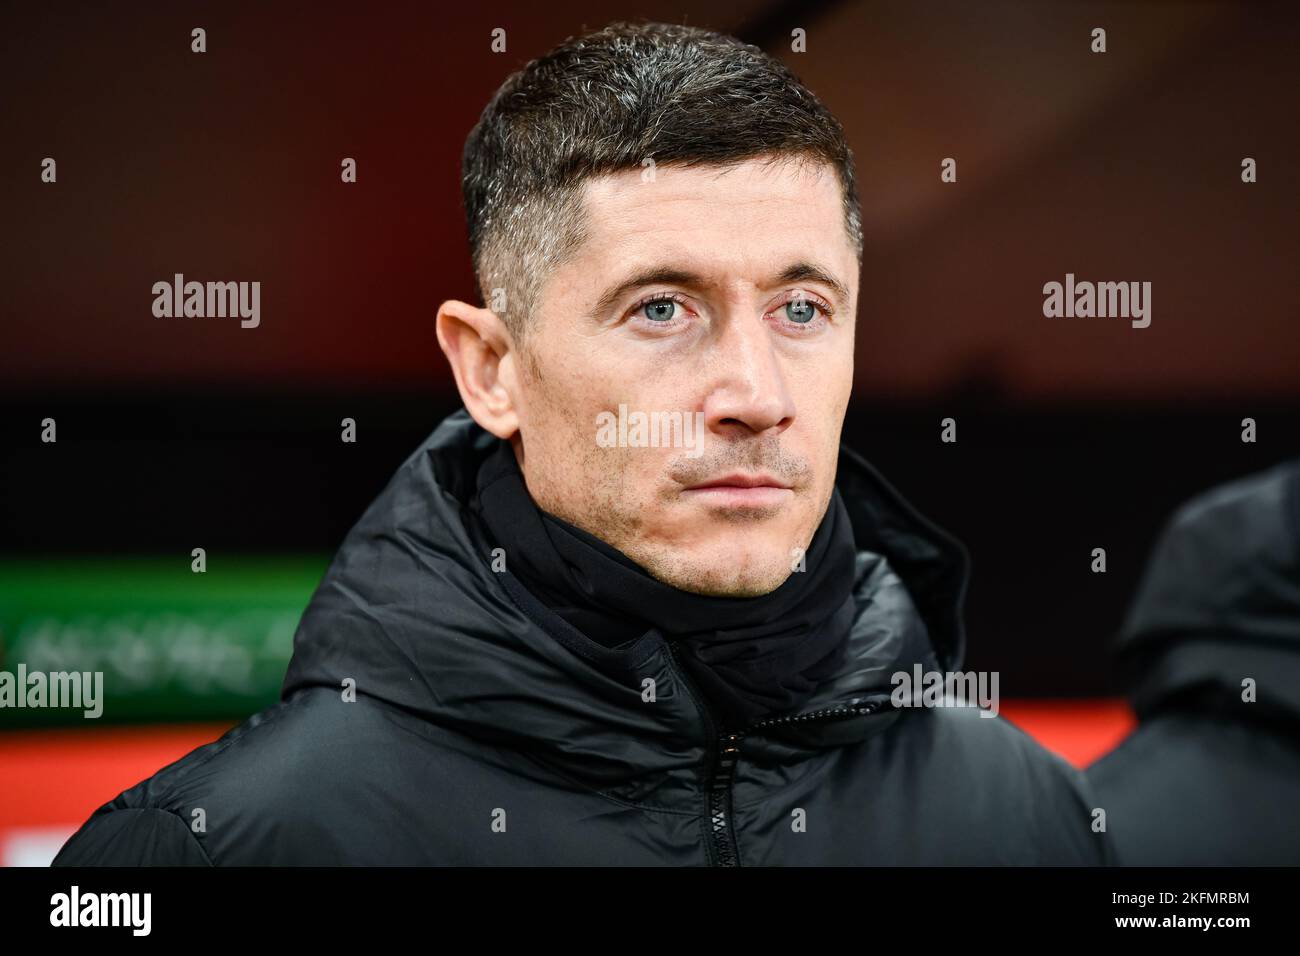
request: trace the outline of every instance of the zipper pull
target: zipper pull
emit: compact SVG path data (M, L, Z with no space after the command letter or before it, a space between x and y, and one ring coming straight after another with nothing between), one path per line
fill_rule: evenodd
M718 758L717 767L714 779L714 786L719 788L728 786L730 782L734 768L739 758L741 742L744 736L743 732L730 733L725 732L719 736L718 745Z

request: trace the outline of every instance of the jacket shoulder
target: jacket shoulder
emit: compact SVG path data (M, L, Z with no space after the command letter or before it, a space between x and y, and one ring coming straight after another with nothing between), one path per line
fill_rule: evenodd
M250 859L280 863L276 851L300 846L322 834L297 834L294 830L312 827L314 801L336 783L339 762L331 751L342 737L358 738L358 725L376 719L373 708L331 707L326 699L338 699L332 691L303 691L258 713L211 743L202 745L100 807L58 852L54 865L133 865L238 864Z
M942 769L949 801L955 803L952 819L967 819L989 837L1003 824L1030 837L1025 845L1037 858L1023 862L1039 865L1116 865L1113 844L1104 829L1099 829L1097 810L1101 806L1083 772L1047 749L1007 719L973 707L935 707L908 713L903 722L911 745L930 755ZM933 781L927 782L927 791L935 792Z
M171 812L154 808L124 808L96 814L64 845L52 862L51 866L211 866L212 862L182 819Z

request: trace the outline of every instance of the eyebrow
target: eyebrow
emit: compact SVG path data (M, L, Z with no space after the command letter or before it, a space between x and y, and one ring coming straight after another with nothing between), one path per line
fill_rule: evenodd
M601 296L591 313L592 317L599 318L607 314L620 299L633 290L648 285L680 285L701 288L711 284L708 279L696 272L671 266L653 266L638 271L606 290ZM810 281L820 283L832 289L841 304L847 307L851 297L848 287L827 270L813 263L797 260L772 279L771 285Z

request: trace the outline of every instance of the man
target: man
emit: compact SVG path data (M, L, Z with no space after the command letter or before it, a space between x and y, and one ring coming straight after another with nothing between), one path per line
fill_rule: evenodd
M1117 748L1087 769L1106 814L1121 865L1296 865L1300 858L1300 462L1291 462L1201 494L1179 510L1162 536L1116 645L1121 673L1140 723Z
M1108 856L1080 775L1011 726L970 707L906 710L893 706L894 675L959 667L967 557L959 545L918 515L861 459L838 444L851 386L861 235L852 159L839 124L783 66L757 49L712 33L678 26L618 24L563 45L507 80L466 142L463 176L471 246L484 306L444 301L436 328L466 408L447 419L411 457L349 535L302 619L280 703L100 808L55 862L771 865L776 864L1105 863Z

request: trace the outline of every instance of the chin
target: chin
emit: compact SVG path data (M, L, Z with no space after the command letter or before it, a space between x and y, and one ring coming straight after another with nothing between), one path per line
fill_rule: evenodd
M704 595L734 597L751 597L767 594L779 587L791 574L790 557L785 550L777 548L761 549L758 553L736 546L734 531L721 546L685 556L672 567L655 576L681 590Z

